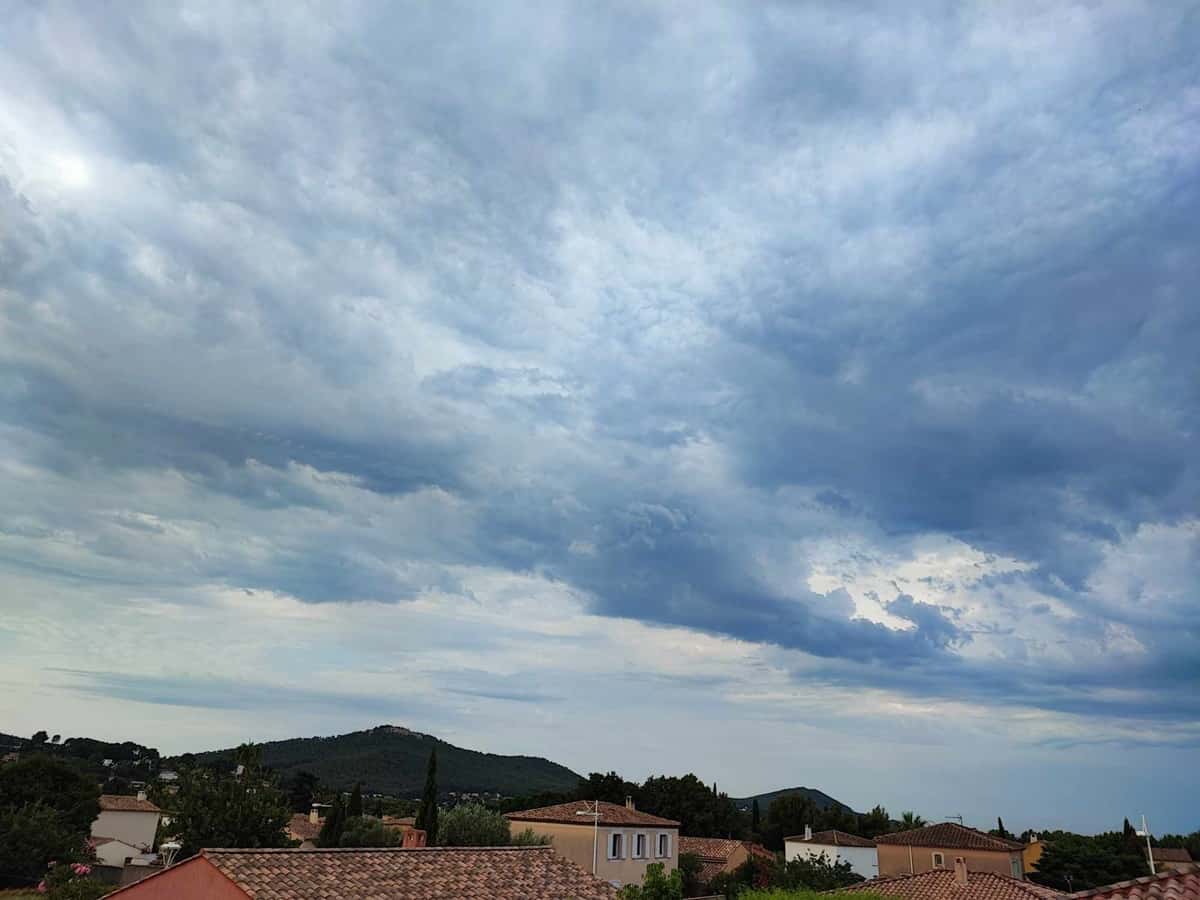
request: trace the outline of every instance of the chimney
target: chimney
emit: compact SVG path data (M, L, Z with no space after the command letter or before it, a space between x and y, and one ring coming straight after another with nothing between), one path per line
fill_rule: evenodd
M625 802L625 807L630 810L635 810L635 804L633 799L631 795L627 795Z
M310 809L309 818L309 822L314 825L320 825L319 809L314 805Z
M804 833L804 841L811 841L813 836L812 826L806 823Z
M426 831L419 829L413 828L403 832L401 848L421 848L427 846L427 835Z
M960 856L955 858L954 869L954 876L956 885L963 887L967 887L968 881L967 866L964 858Z
M138 801L145 801L147 798L147 793L143 790L139 790L136 796Z

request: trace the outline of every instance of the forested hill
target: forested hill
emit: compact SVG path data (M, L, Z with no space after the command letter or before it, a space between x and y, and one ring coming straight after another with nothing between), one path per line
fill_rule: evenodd
M576 789L580 776L563 766L539 757L497 755L457 747L434 737L387 724L370 730L329 737L298 738L261 744L264 764L285 778L303 769L313 773L328 787L348 789L359 781L365 791L412 797L419 796L424 783L430 750L437 748L438 782L440 793L491 792L512 796ZM204 763L223 757L233 758L233 749L194 754L197 762Z
M850 812L850 807L819 790L801 786L774 791L743 798L735 798L734 802L740 810L749 810L754 800L758 800L761 811L765 813L775 798L788 795L797 795L805 797L812 801L817 808L824 810L838 806Z

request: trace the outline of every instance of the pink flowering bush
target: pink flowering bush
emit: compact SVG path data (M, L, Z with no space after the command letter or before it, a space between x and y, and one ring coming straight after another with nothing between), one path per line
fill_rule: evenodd
M46 876L38 886L37 891L45 894L52 900L96 900L115 889L115 885L105 883L91 877L93 867L82 862L64 863L51 862Z

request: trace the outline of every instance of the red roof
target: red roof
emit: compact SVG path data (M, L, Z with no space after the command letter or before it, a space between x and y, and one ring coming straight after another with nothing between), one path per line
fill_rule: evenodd
M1152 847L1154 861L1191 863L1192 859L1189 852L1186 848L1178 848Z
M1171 871L1083 891L1068 895L1070 899L1083 898L1090 900L1200 900L1200 866L1192 865L1182 870Z
M728 839L680 836L678 843L679 854L693 854L699 857L702 863L699 878L702 883L707 883L722 872L727 870L730 860L738 848L744 848L749 856L759 856L765 859L774 860L774 855L764 847L754 842Z
M1004 852L1021 851L1024 847L1023 843L998 837L952 822L945 822L911 830L878 836L875 844L895 844L934 848L959 849Z
M872 848L876 846L876 841L834 829L814 833L811 838L806 838L802 835L786 837L784 841L808 843L821 845Z
M592 826L594 813L598 808L600 813L599 824L617 826L638 826L678 828L680 822L641 812L623 805L600 801L584 801L580 800L506 814L506 818L513 821L543 822Z
M333 898L370 898L374 900L605 900L616 900L616 890L548 847L437 847L405 849L212 849L107 896L126 894L133 900L141 889L154 896L167 896L173 874L187 867L211 865L253 900L329 900Z
M1029 882L990 872L968 872L966 885L958 885L954 871L949 869L937 869L921 873L871 879L840 890L856 894L862 892L907 900L1063 900L1064 895L1052 889Z
M99 797L99 803L101 811L152 812L157 813L162 812L153 802L133 796L104 794Z

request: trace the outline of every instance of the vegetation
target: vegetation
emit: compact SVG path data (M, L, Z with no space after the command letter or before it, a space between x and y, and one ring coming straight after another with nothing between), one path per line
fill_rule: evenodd
M1194 861L1200 861L1200 829L1187 835L1169 834L1163 836L1155 842L1156 846L1187 849Z
M1127 823L1125 832L1109 832L1091 836L1078 835L1066 832L1047 832L1043 833L1044 849L1035 871L1029 875L1032 881L1066 892L1080 891L1150 874L1143 839L1136 837Z
M85 856L85 843L92 823L99 811L97 790L93 781L68 762L38 754L0 768L0 886L26 886L35 884L44 876L50 861L82 861Z
M680 822L680 834L691 836L733 836L741 833L741 822L735 805L729 797L704 784L696 775L690 773L681 777L663 776L649 778L636 793L639 808Z
M98 790L93 780L89 778L76 766L67 761L37 754L0 768L0 803L4 808L11 809L31 804L43 804L52 808L60 817L63 826L84 836L90 833L91 824L99 813Z
M336 847L341 846L341 842L346 826L346 813L343 801L339 793L334 800L319 832L316 843L321 847Z
M347 820L336 847L395 847L401 844L402 836L399 830L385 827L380 819L368 815Z
M504 846L510 844L510 826L503 814L479 804L461 804L441 814L437 835L437 844L443 846Z
M509 843L514 846L546 846L552 844L552 839L550 835L536 833L531 827L511 836Z
M282 786L287 794L290 807L294 812L308 812L317 797L319 789L319 780L314 773L302 769L297 771L283 781Z
M54 900L96 900L113 891L113 885L91 877L91 868L86 864L77 862L71 864L59 863L51 867L38 887L39 894Z
M618 895L621 900L682 900L684 893L682 875L678 869L673 870L669 875L665 874L664 866L660 863L648 864L642 885L631 884L622 888Z
M492 792L507 796L574 790L580 776L565 767L539 757L494 755L453 746L436 738L393 726L380 726L370 730L329 737L300 738L261 744L263 764L287 780L302 770L314 774L320 782L336 790L350 790L356 781L367 791L398 796L418 797L424 779L425 765L431 751L436 749L439 757L439 784L444 796L450 792ZM190 759L194 767L230 761L233 751L223 750L196 754Z
M181 771L177 791L171 801L173 824L182 847L179 859L192 855L203 847L233 847L248 848L289 846L283 829L292 815L286 799L272 776L262 770L254 747L239 750L240 765L245 766L239 775L200 769Z
M361 784L356 782L348 802L346 811L347 817L353 819L363 817L363 801L361 788Z
M437 749L435 746L431 751L428 759L426 776L421 803L415 818L415 828L426 832L429 843L433 843L438 835L438 796Z

